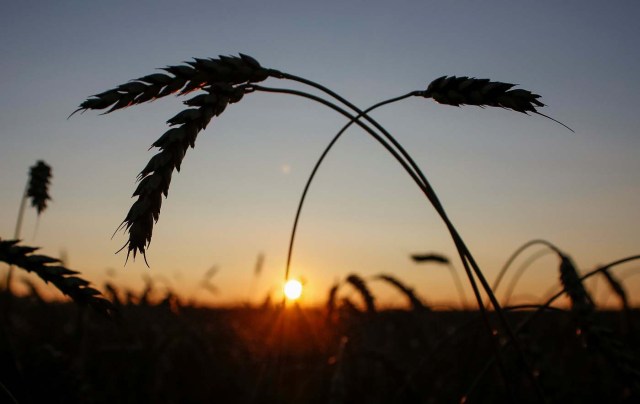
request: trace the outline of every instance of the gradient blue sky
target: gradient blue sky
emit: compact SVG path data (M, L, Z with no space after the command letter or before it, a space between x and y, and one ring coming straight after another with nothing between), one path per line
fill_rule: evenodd
M542 96L544 112L575 128L575 135L546 118L493 109L445 107L423 99L408 100L374 113L420 164L487 276L492 279L513 250L531 238L547 238L572 255L581 270L640 252L640 145L638 108L640 52L640 4L634 1L444 2L419 1L279 2L146 1L7 1L0 16L0 213L0 237L11 238L29 166L41 158L53 166L52 203L43 216L34 239L35 213L29 210L23 231L25 243L40 245L51 256L66 250L72 266L100 287L106 278L141 290L143 275L164 279L180 292L219 303L263 298L269 289L279 289L295 207L307 175L322 149L345 120L319 105L282 95L253 94L229 108L199 136L195 149L187 153L181 174L175 175L149 250L150 271L141 259L124 267L124 254L113 255L127 240L122 234L109 238L130 207L135 176L154 153L146 150L166 129L165 121L183 108L180 100L172 97L104 116L91 112L65 119L86 97L188 58L247 53L265 65L325 83L361 107L423 87L440 75L467 75L515 83ZM353 272L366 276L388 271L416 288L429 302L444 304L456 298L449 274L443 268L412 265L408 253L432 251L455 257L455 251L443 225L410 179L378 145L355 127L329 156L312 189L303 215L292 272L307 279L306 301L323 300L331 282ZM516 296L541 296L558 280L556 259L547 255L525 275ZM221 268L214 280L222 292L214 297L196 289L200 277L214 264ZM252 270L259 251L266 255L264 272L256 284L252 284ZM640 276L627 281L635 303L640 304ZM389 303L400 298L380 284L374 291ZM606 288L601 284L598 294L604 301Z

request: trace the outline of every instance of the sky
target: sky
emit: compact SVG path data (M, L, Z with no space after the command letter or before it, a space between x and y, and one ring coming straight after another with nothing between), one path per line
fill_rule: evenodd
M230 107L197 137L196 148L188 151L180 174L175 174L148 252L149 269L141 259L125 264L126 253L114 254L126 241L126 234L111 235L131 207L136 175L155 153L146 149L167 130L166 121L185 107L173 96L105 115L92 111L66 118L87 97L193 57L248 54L267 66L323 83L362 108L382 100L423 88L442 75L470 76L508 82L541 95L546 106L540 111L573 127L575 134L544 117L491 108L445 106L418 97L388 106L372 114L406 148L430 180L449 215L490 281L513 251L528 240L542 238L554 243L573 258L581 272L640 252L640 158L640 115L637 107L640 24L640 3L632 1L606 2L592 1L485 2L385 1L154 1L41 1L5 2L0 18L0 218L0 238L11 239L29 167L41 158L53 167L52 202L36 224L36 211L28 209L21 235L25 244L41 246L44 254L68 257L67 263L100 289L106 280L139 292L148 276L161 288L170 288L188 298L217 305L262 301L268 293L280 293L290 232L300 192L318 156L346 120L319 104L285 95L254 93ZM454 269L463 275L451 238L424 196L397 163L363 131L354 127L340 140L323 165L312 186L302 216L292 262L292 276L305 280L304 304L323 303L331 285L353 272L368 279L380 273L392 274L410 286L431 305L445 307L459 304L448 268L411 262L410 253L436 252L452 258ZM558 286L558 258L546 254L527 270L515 291L513 301L534 302ZM631 276L640 265L631 263L614 271L625 280L633 304L640 304L640 277ZM372 281L371 286L380 303L402 304L402 297L390 287ZM604 283L588 283L602 304L615 304ZM214 295L198 285L212 266L219 270L211 280L220 291ZM254 267L258 254L265 254L263 272L255 278ZM271 78L264 85L303 89L293 84ZM534 247L522 256L516 266L541 249ZM51 288L39 283L42 293Z

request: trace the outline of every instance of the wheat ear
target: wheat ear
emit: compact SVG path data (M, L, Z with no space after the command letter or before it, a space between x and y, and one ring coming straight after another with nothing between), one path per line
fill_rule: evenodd
M419 311L430 310L416 295L413 289L409 287L395 277L391 275L385 274L380 274L375 277L375 279L379 279L384 281L392 285L396 288L403 294L407 297L411 306L412 310Z
M421 95L426 98L431 98L438 103L456 106L469 105L499 107L527 114L529 112L543 116L563 126L573 132L575 131L563 123L537 111L536 109L545 105L539 100L540 96L524 89L513 89L514 84L467 77L443 76L432 81Z
M245 93L241 87L236 87L226 84L214 84L204 88L205 93L184 102L187 106L196 107L184 110L166 122L171 126L180 126L167 130L152 146L161 150L148 163L138 175L139 184L132 196L138 198L117 230L121 228L129 232L129 239L122 249L127 248L127 259L132 251L134 259L139 251L144 257L146 262L146 250L151 242L153 227L159 218L163 195L167 198L173 170L180 171L181 164L189 147L194 147L196 138L199 132L207 127L212 117L220 115L226 108L228 104L240 101Z
M30 200L32 206L36 208L38 215L39 215L46 209L48 200L51 200L48 190L52 176L52 172L51 167L41 160L39 160L35 165L30 168L30 178L27 190L27 196Z
M59 260L45 255L33 254L39 249L36 247L24 246L18 245L20 240L0 240L0 261L23 268L29 272L33 272L46 282L52 284L75 302L81 305L89 305L98 312L107 316L111 315L114 309L113 305L101 295L99 291L89 286L89 282L77 276L79 272L71 270L61 265Z
M362 297L366 307L368 313L372 314L376 312L375 300L364 280L359 276L355 274L351 274L346 278L346 282L353 286L359 293Z
M240 53L240 57L230 56L221 56L217 59L211 58L206 59L196 58L192 61L184 62L186 65L169 66L161 69L171 74L157 73L145 76L122 84L117 87L92 96L81 104L70 116L79 111L110 109L104 113L109 113L119 109L157 99L172 94L182 95L215 83L225 83L231 85L264 81L270 73L265 69L252 57Z
M160 73L148 75L121 85L113 89L93 96L82 103L76 112L90 109L95 110L110 108L106 113L132 105L149 101L175 93L183 95L199 89L205 91L183 103L193 108L186 109L167 121L170 126L178 126L167 131L151 146L161 149L149 162L138 176L139 184L133 195L138 198L117 230L122 229L129 232L129 239L120 250L127 249L127 260L132 252L135 259L137 253L141 253L147 264L146 251L151 241L154 222L158 222L163 195L167 197L173 171L179 171L184 157L189 146L193 148L198 133L206 128L212 118L221 114L229 104L240 101L245 93L242 84L259 82L267 78L269 74L254 58L240 53L239 57L220 56L219 59L195 59L186 65L170 66L163 69L174 76Z

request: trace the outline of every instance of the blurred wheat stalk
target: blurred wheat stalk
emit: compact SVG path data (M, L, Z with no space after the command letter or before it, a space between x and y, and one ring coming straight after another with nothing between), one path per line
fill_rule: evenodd
M28 180L21 201L14 234L14 239L19 239L27 201L31 201L31 206L37 210L38 218L46 210L48 201L50 201L49 188L52 176L52 168L45 162L39 159L34 166L30 167ZM5 289L10 292L12 287L13 277L13 268L11 265L7 275Z

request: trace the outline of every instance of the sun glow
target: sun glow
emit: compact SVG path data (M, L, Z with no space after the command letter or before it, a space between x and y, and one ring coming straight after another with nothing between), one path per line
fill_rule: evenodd
M301 282L295 279L289 279L285 284L283 290L284 294L287 299L294 301L300 298L302 291L303 287Z

